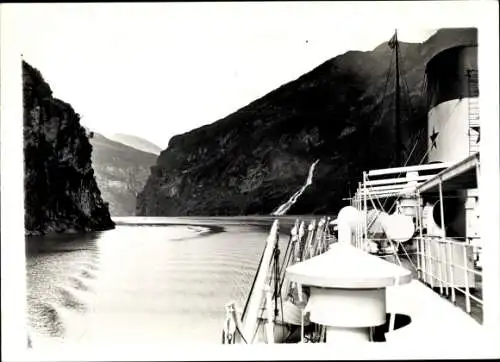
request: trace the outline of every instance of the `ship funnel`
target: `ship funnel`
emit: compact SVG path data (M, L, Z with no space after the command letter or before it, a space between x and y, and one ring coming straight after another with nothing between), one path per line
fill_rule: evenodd
M475 152L479 152L480 132L477 50L477 44L450 48L439 53L427 63L426 69L428 112L428 162L448 162L455 163Z

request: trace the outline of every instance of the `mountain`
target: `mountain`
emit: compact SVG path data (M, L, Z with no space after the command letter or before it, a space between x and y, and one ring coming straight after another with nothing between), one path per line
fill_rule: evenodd
M97 183L102 193L104 199L108 201L111 215L116 216L131 216L135 215L137 193L142 190L150 173L150 167L154 165L157 159L157 155L139 150L121 143L109 139L98 133L93 132L90 141L93 147L92 160L94 167Z
M137 214L152 216L191 215L226 215L269 214L285 201L302 186L306 179L310 165L319 158L312 184L290 210L290 214L334 213L346 202L341 199L355 190L363 169L394 167L394 81L387 85L388 70L394 63L392 49L384 42L372 51L350 51L325 62L309 72L269 93L224 118L213 123L171 138L166 150L162 151L142 192L138 195ZM441 29L422 44L400 43L400 69L404 77L401 127L405 153L401 159L409 155L409 164L421 163L427 147L425 86L424 75L426 62L440 51L456 45L477 44L477 29Z
M162 150L160 147L142 138L136 136L124 134L113 134L113 135L106 137L113 141L119 142L126 145L145 152L157 155L159 155Z
M40 72L24 61L22 65L23 75L23 100L24 114L23 118L24 150L24 164L25 176L24 180L25 198L25 229L27 234L43 234L49 232L67 232L113 229L114 224L110 217L108 206L103 200L95 179L91 161L92 147L87 137L85 129L80 125L80 117L69 104L53 97L50 87L44 80Z

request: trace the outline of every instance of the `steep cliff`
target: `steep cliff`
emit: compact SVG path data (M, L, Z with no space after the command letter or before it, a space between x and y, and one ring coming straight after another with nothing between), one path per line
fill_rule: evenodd
M387 83L389 69L394 67L392 49L385 42L370 52L351 51L327 61L299 78L284 85L219 121L172 138L166 150L161 153L143 192L138 195L137 215L220 215L265 214L272 212L302 185L314 160L319 159L313 183L290 210L290 214L323 213L336 212L346 196L356 188L362 171L371 168L395 166L394 97L394 81ZM424 74L426 62L441 50L455 45L477 43L477 29L442 29L422 44L400 43L401 71L404 75L402 111L402 140L405 147L401 160L409 159L408 164L420 163L425 154L427 145L426 120L426 101L424 97Z
M92 148L87 137L85 130L80 124L80 118L70 105L52 96L52 91L38 70L23 61L24 142L25 190L25 228L27 234L37 234L51 232L65 232L113 229L114 225L110 217L107 204L103 201L95 180L91 159Z
M135 215L136 209L136 199L137 195L143 188L150 174L150 167L156 163L157 155L143 151L109 139L98 133L93 132L93 136L90 140L93 148L92 157L92 162L95 173L96 180L103 197L109 204L109 209L112 216L131 216Z

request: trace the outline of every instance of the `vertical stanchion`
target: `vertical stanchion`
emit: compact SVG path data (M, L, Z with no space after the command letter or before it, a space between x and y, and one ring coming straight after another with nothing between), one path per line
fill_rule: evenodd
M358 219L357 223L358 225L358 239L361 245L363 244L363 236L362 238L363 232L363 224L362 219ZM361 200L358 195L358 209L361 213L362 209Z
M272 302L271 289L269 285L265 285L264 287L265 299L265 307L267 311L266 332L266 340L268 344L274 344L274 335L273 328L274 324L273 321Z
M423 237L420 237L419 240L420 247L421 267L421 277L424 283L427 283L428 278L427 277L426 257L425 243Z
M449 263L448 264L448 270L450 279L451 297L452 302L455 303L456 301L455 289L454 272L453 270L454 266L452 262L453 258L452 247L453 249L453 247L450 240L446 243L448 255L448 259Z
M396 313L393 311L394 312L390 314L390 318L389 323L388 333L392 332L394 329L395 321L395 317ZM395 281L394 288L396 288L398 287L400 282L399 277L400 276L395 276Z
M440 293L442 296L445 292L447 296L447 290L445 286L443 286L443 278L442 268L441 247L440 242L437 238L435 245L436 243L437 249L437 270L439 286Z
M362 243L362 223L359 217L356 223L357 227L357 236L358 244L361 245ZM359 196L357 196L357 202L356 209L359 211L357 212L361 212L361 204Z
M417 278L420 279L421 279L421 275L422 275L421 271L420 254L420 238L417 238L416 248L417 270Z
M422 228L421 226L422 222L421 218L420 201L420 196L417 192L416 197L417 201L416 206L416 217L417 225L419 232L419 238L417 238L417 252L416 250L417 256L417 277L418 279L422 279L422 264L423 259L421 259L421 248L422 232Z
M305 330L304 325L305 314L306 314L305 310L302 310L301 315L301 343L304 343L304 328Z
M430 238L426 236L425 241L425 247L428 253L429 266L428 267L429 272L428 274L430 278L430 282L431 288L434 288L434 283L435 279L434 274L434 266L435 264L433 258L432 248L430 242Z
M368 230L366 229L368 228L367 221L368 214L367 211L367 190L366 186L367 178L367 174L364 170L363 175L363 185L364 193L363 191L364 197L364 203L363 207L364 215L364 228L362 238L364 243L367 241Z
M358 237L357 235L358 239L360 245L363 245L362 232L363 234L363 226L362 219L360 218L358 218L357 223ZM359 195L358 194L357 205L357 209L360 214L362 212L361 199Z
M360 247L362 243L361 236L361 223L358 217L358 219L356 222L356 226L357 234L356 236L358 247ZM356 208L358 211L359 213L360 209L359 200L357 200L356 204Z
M358 224L356 221L355 230L355 246L358 247ZM358 210L357 204L357 200L355 198L354 203L354 205L353 205L356 210Z
M443 197L442 186L442 181L440 178L439 185L439 194L440 212L442 228L442 233L441 237L442 243L438 243L438 249L439 271L441 282L444 280L443 275L444 274L442 270L443 262L442 264L441 250L443 245L444 245L446 238L445 224L444 213ZM448 295L448 283L446 279L445 284L446 282L445 289L445 294ZM442 292L442 288L440 288L441 294Z
M466 309L467 313L471 313L470 299L470 295L468 279L468 274L469 272L468 267L467 252L465 244L463 247L463 265L464 275L465 291L465 295Z

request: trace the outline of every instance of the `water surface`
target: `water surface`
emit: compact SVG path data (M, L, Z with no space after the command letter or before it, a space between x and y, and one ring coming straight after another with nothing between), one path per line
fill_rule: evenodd
M27 238L28 313L33 347L57 343L99 344L118 343L147 344L221 343L221 334L224 318L224 305L234 299L242 309L254 277L272 219L264 217L244 218L117 218L117 229L96 233ZM288 234L280 234L280 246L285 249L288 242Z

